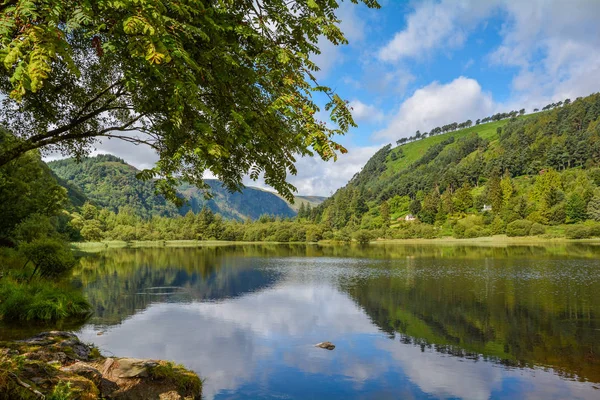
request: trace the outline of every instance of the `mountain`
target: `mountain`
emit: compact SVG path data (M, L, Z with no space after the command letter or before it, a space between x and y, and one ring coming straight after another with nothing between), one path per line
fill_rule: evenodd
M430 230L432 237L451 233L460 238L471 227L470 235L477 236L504 231L510 223L525 220L524 224L530 227L533 222L544 226L566 224L600 218L600 93L573 101L568 100L544 107L545 111L520 116L515 112L484 118L494 121L439 135L439 127L432 131L434 135L418 140L422 135L418 133L412 142L393 147L388 145L379 150L348 183L320 205L313 214L313 220L324 223L333 229L348 227L370 229L401 225L397 220L408 214L415 214L419 221L435 227ZM475 219L464 219L469 215L475 215Z
M155 194L152 182L137 180L136 175L139 171L120 158L110 155L99 155L95 157L83 158L80 163L73 159L50 161L48 165L61 185L67 188L71 202L77 207L87 200L98 206L117 212L120 208L129 207L138 215L147 218L156 215L166 216L185 215L190 209L196 214L205 206L229 219L243 220L247 218L256 219L264 214L268 214L283 217L294 217L297 210L276 194L258 188L246 187L240 192L230 192L217 180L206 180L213 198L206 200L203 192L194 186L184 184L178 190L188 203L179 209L161 196ZM299 199L317 204L320 198L306 197L299 197Z
M305 207L309 205L313 208L317 206L327 199L326 197L320 196L295 196L293 204L288 202L289 207L291 207L295 212L299 211L302 204L304 204ZM285 200L281 195L280 197Z

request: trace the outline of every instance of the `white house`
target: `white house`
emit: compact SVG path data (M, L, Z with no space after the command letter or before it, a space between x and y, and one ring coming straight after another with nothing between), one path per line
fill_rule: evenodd
M404 219L406 219L404 220L408 222L411 221L415 221L416 219L417 218L413 215L411 214L407 214L409 215L406 215Z
M492 211L492 206L490 205L484 205L482 211L482 212L491 211Z

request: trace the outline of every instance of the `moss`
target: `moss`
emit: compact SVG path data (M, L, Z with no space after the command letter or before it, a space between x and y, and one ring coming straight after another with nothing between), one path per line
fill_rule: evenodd
M74 398L82 400L91 400L98 399L100 394L99 390L92 381L84 377L78 375L74 375L64 378L58 383L68 386L68 392L69 397L62 397L55 399L58 400L69 399Z
M54 388L52 392L47 399L50 400L67 400L71 399L73 394L71 388L71 384L72 383L68 382L60 381Z
M89 358L93 360L102 358L102 356L99 350L95 345L91 344L90 346L89 344L90 349Z
M170 362L160 361L157 366L156 366L149 370L150 376L154 379L167 379L175 383L178 388L185 393L198 394L202 392L202 382L196 374L186 369L184 366Z

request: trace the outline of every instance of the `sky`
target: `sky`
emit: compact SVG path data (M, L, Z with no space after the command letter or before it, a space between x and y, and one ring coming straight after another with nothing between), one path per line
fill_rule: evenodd
M341 97L350 101L354 118L359 126L336 140L348 149L348 153L340 156L337 162L325 162L309 157L297 159L298 174L287 179L298 188L298 194L328 196L347 183L378 149L403 137L412 136L416 130L427 131L443 124L481 118L494 113L524 108L529 112L552 102L587 95L600 90L600 0L446 0L416 1L380 0L381 9L375 10L345 0L338 11L342 29L350 43L345 46L334 46L325 41L320 42L322 53L313 58L321 68L317 75L319 82L334 89ZM108 141L97 146L97 152L114 154L140 168L150 167L157 158L152 150L115 141ZM246 179L245 185L267 188L262 181Z

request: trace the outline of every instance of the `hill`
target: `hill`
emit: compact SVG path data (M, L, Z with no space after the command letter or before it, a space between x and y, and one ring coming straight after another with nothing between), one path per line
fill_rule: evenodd
M306 207L310 205L311 208L313 208L324 202L327 198L323 196L295 196L293 204L288 202L288 204L295 212L299 211L302 205ZM281 195L280 197L285 200Z
M70 159L52 161L47 164L56 176L60 184L67 189L72 203L78 207L87 199L95 205L116 212L123 208L127 207L140 217L147 218L157 215L168 216L184 215L190 210L197 214L205 206L229 219L243 220L247 218L256 219L263 213L282 217L292 217L296 215L296 210L276 194L256 188L246 187L240 192L231 193L216 180L206 180L213 197L207 200L202 190L190 185L183 185L178 189L182 196L187 200L187 204L179 209L162 197L155 194L152 182L137 180L136 175L139 171L121 159L111 155L99 155L95 157L84 158L80 163Z
M600 205L600 168L600 94L585 97L558 103L550 110L478 125L448 133L431 136L395 147L388 145L379 150L353 178L313 212L312 220L323 224L333 230L348 228L352 230L396 227L409 231L419 228L428 234L412 233L418 236L464 235L466 229L471 229L468 235L479 236L484 233L504 233L511 222L524 221L529 230L532 224L542 225L538 229L595 219L594 208ZM414 224L409 227L396 220L413 213L421 223L430 227Z

